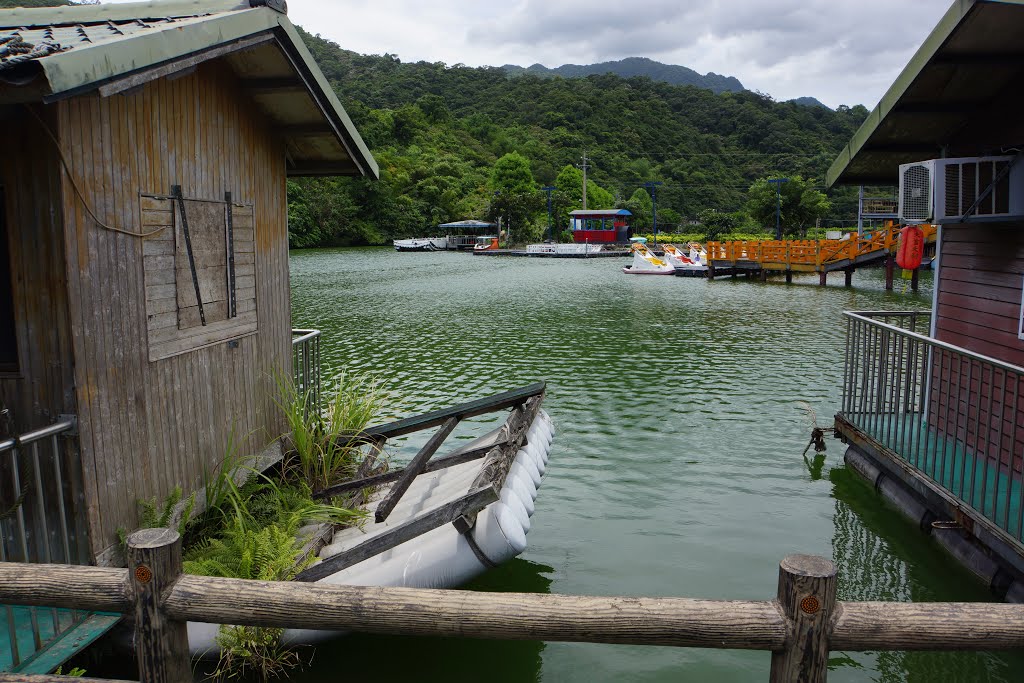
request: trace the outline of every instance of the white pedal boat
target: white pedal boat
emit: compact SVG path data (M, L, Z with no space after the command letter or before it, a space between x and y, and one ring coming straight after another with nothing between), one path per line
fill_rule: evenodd
M631 265L623 268L623 272L629 274L652 275L674 275L675 269L672 265L656 256L646 245L641 242L636 242L631 245L631 250L633 254L633 261Z

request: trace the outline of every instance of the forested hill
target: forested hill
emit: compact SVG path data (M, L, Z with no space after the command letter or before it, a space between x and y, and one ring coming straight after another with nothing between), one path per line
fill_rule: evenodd
M404 63L392 55L367 56L340 49L337 44L303 33L310 49L382 167L381 180L341 179L302 180L289 183L292 244L383 242L393 237L430 233L439 222L494 216L494 190L490 176L496 160L513 151L528 159L541 207L531 216L536 227L547 221L540 185L558 185L555 200L561 213L574 201L563 172L586 152L591 162L590 179L607 192L608 201L624 203L644 181L660 181L658 200L659 223L695 217L706 208L732 212L745 206L747 190L756 178L778 173L814 179L819 185L829 164L868 114L864 107L830 109L778 102L749 91L715 94L709 90L608 74L570 79L509 76L499 67L472 68L424 62ZM848 213L853 202L841 196L833 211Z
M638 57L631 57L625 59L586 65L567 64L554 68L548 68L540 64L524 67L513 65L506 65L502 67L509 75L518 76L526 74L542 77L550 77L577 78L610 73L627 78L642 76L674 85L689 85L708 89L716 93L725 92L742 92L745 88L738 79L713 73L702 74L683 66L666 64L646 58Z

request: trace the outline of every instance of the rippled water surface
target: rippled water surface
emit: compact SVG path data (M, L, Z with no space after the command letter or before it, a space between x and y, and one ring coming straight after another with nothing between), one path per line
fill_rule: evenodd
M388 409L397 418L544 379L549 383L545 405L558 429L525 554L474 582L472 589L598 595L690 596L723 599L767 599L775 596L778 561L789 552L816 553L839 564L841 600L988 600L984 589L842 467L841 444L830 439L824 464L802 458L810 433L809 409L825 427L839 406L845 333L842 310L929 308L931 280L926 274L920 293L884 291L881 270L858 271L852 289L843 288L841 275L822 289L814 276L784 283L626 276L619 259L562 260L484 257L461 253L406 253L369 249L292 252L293 324L323 329L323 358L333 366L370 372L385 380L394 397ZM312 681L360 680L531 681L767 681L769 653L575 644L407 638L353 635L318 649L302 678ZM1015 655L931 653L833 653L829 681L1024 681L1024 659ZM429 435L424 434L394 448L395 460L407 458ZM467 439L489 425L484 417L456 434Z

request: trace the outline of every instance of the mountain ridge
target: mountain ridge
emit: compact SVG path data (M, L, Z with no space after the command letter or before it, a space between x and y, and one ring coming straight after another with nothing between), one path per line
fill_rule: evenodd
M499 67L512 77L531 75L544 78L562 77L567 78L579 78L610 73L626 78L642 76L673 85L689 85L706 89L718 94L724 92L740 92L747 90L737 78L711 72L703 74L684 66L667 64L643 57L629 57L619 60L614 60L585 65L567 64L552 68L536 63L528 67L509 64Z

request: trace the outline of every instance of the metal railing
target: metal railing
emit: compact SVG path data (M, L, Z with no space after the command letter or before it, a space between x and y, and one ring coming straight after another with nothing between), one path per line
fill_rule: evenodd
M1024 544L1024 479L1022 473L1024 442L1024 369L929 337L930 312L849 312L842 414L843 419L924 474L955 499L958 505L974 510L1004 532L1008 540Z
M69 438L76 426L75 419L67 419L52 425L0 442L0 561L51 564L86 565L90 561L86 520L84 516L84 492L74 440ZM6 640L11 666L16 667L86 617L88 613L51 608L2 606L0 610L6 624L5 633L0 634L0 644ZM31 641L26 648L26 637L18 638L18 624L30 627Z
M299 396L305 397L307 409L311 406L316 406L319 410L321 395L321 376L320 345L321 331L314 329L292 329L293 370L294 386Z

